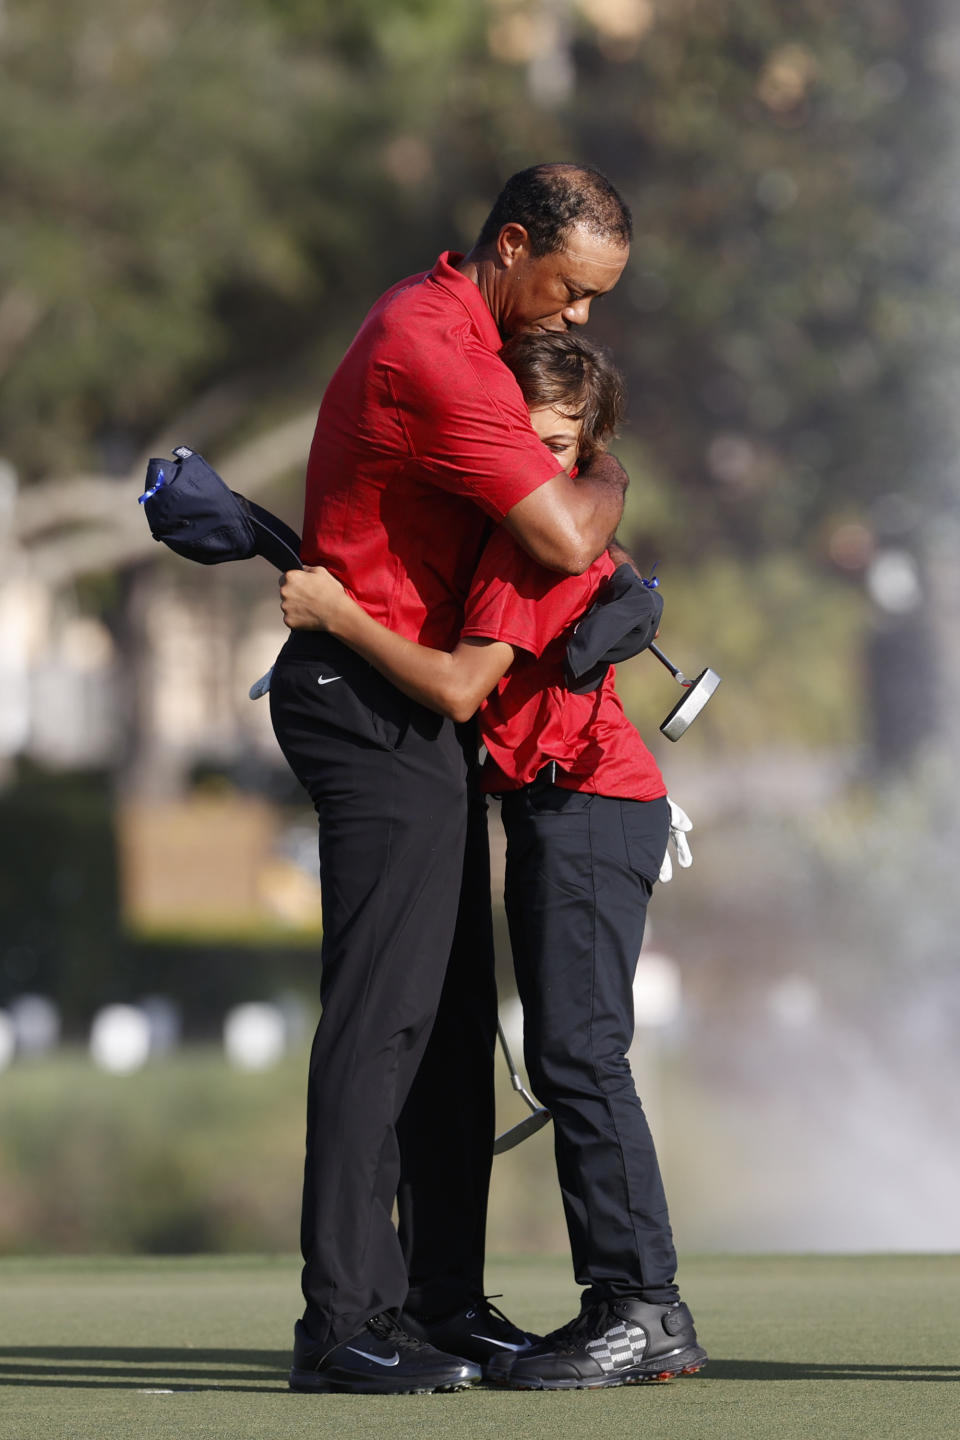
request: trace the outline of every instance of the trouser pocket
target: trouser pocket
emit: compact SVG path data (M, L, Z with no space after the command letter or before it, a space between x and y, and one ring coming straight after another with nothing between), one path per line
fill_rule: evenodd
M362 744L388 749L400 748L411 724L424 739L438 736L443 718L410 700L363 659L331 637L310 634L310 644L304 644L301 637L294 637L299 643L288 642L276 661L270 687L271 715L279 743L284 750L299 738L305 740L320 730L343 734Z
M620 800L619 805L627 858L631 869L652 884L657 880L666 850L669 831L669 805L664 797L650 801Z

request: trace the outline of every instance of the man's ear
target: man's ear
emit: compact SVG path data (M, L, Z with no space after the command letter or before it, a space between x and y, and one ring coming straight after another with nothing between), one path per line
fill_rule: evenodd
M518 223L510 222L502 228L497 238L497 250L498 256L504 268L510 268L519 256L521 252L529 249L529 237L526 228Z

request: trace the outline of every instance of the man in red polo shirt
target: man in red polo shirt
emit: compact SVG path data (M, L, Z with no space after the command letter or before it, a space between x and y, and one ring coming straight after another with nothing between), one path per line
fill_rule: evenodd
M480 797L467 798L475 735L411 701L350 650L310 625L310 575L290 571L283 585L285 616L294 632L275 664L270 694L274 727L284 753L318 809L324 918L321 991L323 1012L311 1055L302 1229L304 1316L297 1326L291 1383L295 1388L393 1391L459 1388L476 1380L494 1355L523 1348L529 1339L483 1300L483 1240L493 1132L492 1062L496 1014L485 824ZM555 571L579 574L603 551L619 520L625 476L606 454L574 482L534 435L517 382L496 355L504 338L526 330L564 330L587 321L591 301L615 286L629 255L630 215L609 182L593 170L554 164L535 167L509 180L468 257L444 253L432 271L394 286L372 309L324 394L308 468L302 559L328 568L368 613L408 638L443 649L456 643L471 578L492 522L500 522L534 558ZM410 1338L397 1321L404 1305L433 1344ZM390 1220L398 1200L400 1236Z

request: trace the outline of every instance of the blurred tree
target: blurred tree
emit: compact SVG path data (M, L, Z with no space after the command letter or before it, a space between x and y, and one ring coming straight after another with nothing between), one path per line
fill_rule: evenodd
M942 293L931 281L944 244L942 163L950 137L937 76L936 7L924 0L862 0L853 8L806 0L787 7L755 0L691 0L681 5L596 7L635 16L633 32L583 34L577 43L576 127L584 150L604 156L633 205L638 240L625 282L630 304L609 307L607 334L630 369L633 424L660 475L668 476L676 519L672 541L695 553L722 536L742 554L801 543L825 558L831 529L885 494L922 489L926 412L912 382L938 328Z
M52 0L9 0L0 30L0 172L5 198L0 233L0 416L5 452L26 480L82 463L121 472L171 409L185 407L193 435L263 423L264 415L288 405L291 387L316 395L321 357L335 358L367 302L390 280L429 261L442 225L451 244L443 168L458 165L460 197L469 202L473 170L486 187L496 137L485 126L491 96L470 58L482 56L482 32L474 7L437 0L403 0L346 7L271 0L192 5L183 0L80 0L66 11ZM445 163L440 153L456 133L483 139L476 158L452 144ZM521 87L503 72L511 95Z
M807 598L797 597L801 622L818 630L808 694L826 696L830 669L867 682L849 689L848 719L870 745L879 769L902 769L936 728L949 724L950 704L935 713L936 673L929 622L941 603L924 583L924 552L949 496L945 459L954 439L944 423L942 348L954 322L946 298L955 277L952 189L954 116L947 103L957 44L949 8L933 0L862 0L853 7L806 0L787 6L755 0L692 0L679 4L581 2L575 59L574 124L582 150L603 157L633 204L637 235L624 297L604 311L604 329L631 380L631 431L646 455L632 471L641 481L627 525L636 549L676 578L683 563L702 603L705 555L714 576L725 551L739 559L737 607L717 617L734 658L755 628L745 617L766 611L771 569L787 574L805 557ZM771 702L795 692L797 650L768 624L751 660L768 675ZM891 543L916 567L920 583L908 613L873 581ZM804 707L802 725L812 740L837 707L832 702ZM783 736L795 728L780 709L774 728Z
M863 0L852 13L815 0L784 8L768 0L695 0L659 8L647 0L492 0L484 7L430 0L370 0L352 7L269 0L191 7L182 0L80 0L65 14L50 0L9 0L0 37L0 167L6 192L0 254L0 409L7 453L26 479L90 458L120 471L171 408L205 397L190 424L231 429L286 403L292 384L315 397L318 371L335 358L365 303L388 279L426 262L437 243L466 242L506 170L539 154L574 154L605 167L632 200L639 234L633 263L605 328L633 378L633 427L673 491L696 496L695 511L673 504L677 534L692 552L725 537L754 551L823 537L818 527L898 487L916 468L916 433L902 421L906 382L936 323L937 299L928 282L937 245L930 159L945 142L929 55L931 0Z
M941 492L944 455L922 362L941 336L951 264L941 202L949 128L942 103L944 58L935 0L862 0L853 8L806 0L784 8L773 0L362 0L348 8L322 0L208 0L78 0L65 12L50 0L6 0L0 24L0 416L4 449L36 493L26 543L46 545L45 571L67 575L131 555L128 536L61 546L42 526L75 486L35 486L57 474L134 472L144 445L172 435L216 452L261 436L279 474L299 470L303 436L325 379L371 298L390 281L427 263L443 245L467 245L504 175L538 158L570 156L602 167L630 198L638 226L632 267L596 326L626 365L632 384L631 467L636 486L627 530L647 559L685 565L692 588L701 556L740 561L742 609L762 612L769 576L803 571L824 589L819 614L858 582L892 529L907 547ZM842 630L848 640L858 621L846 597ZM810 740L823 734L824 711L809 726ZM99 514L116 505L100 485ZM251 473L260 452L239 448Z

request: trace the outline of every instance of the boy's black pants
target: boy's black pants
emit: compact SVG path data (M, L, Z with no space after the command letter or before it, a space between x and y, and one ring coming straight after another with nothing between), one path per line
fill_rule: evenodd
M496 1010L485 815L482 800L468 805L467 761L454 725L404 697L361 659L327 635L295 634L278 657L270 688L274 729L285 756L315 805L319 822L323 925L321 996L323 1011L311 1051L301 1237L306 1328L317 1342L333 1345L352 1335L374 1314L406 1305L417 1314L444 1313L482 1295L483 1242L494 1127L493 1080ZM395 1198L401 1215L399 1237L391 1218Z
M524 1052L532 1090L553 1116L556 1159L576 1278L587 1290L583 1303L620 1295L638 1296L657 1304L676 1299L676 1258L661 1177L652 1138L626 1058L634 1033L633 982L643 935L647 904L665 852L670 819L666 799L642 802L590 795L536 782L521 791L504 794L501 813L507 837L505 897L517 983L524 1014Z

